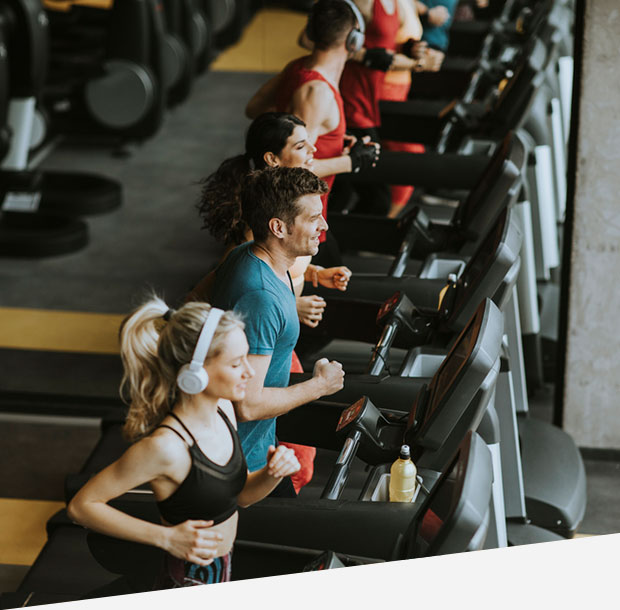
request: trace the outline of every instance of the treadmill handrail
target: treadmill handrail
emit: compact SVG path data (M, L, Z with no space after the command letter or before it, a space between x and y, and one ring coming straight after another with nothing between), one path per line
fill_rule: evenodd
M339 498L346 483L351 464L357 452L361 438L361 431L354 429L346 438L341 451L323 491L320 499L335 500Z

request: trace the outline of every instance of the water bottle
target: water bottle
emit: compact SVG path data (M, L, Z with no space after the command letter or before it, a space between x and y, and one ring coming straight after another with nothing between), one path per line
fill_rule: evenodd
M414 495L417 482L416 477L417 471L415 466L410 457L410 449L408 445L402 445L399 457L392 465L390 470L389 499L392 502L411 502Z

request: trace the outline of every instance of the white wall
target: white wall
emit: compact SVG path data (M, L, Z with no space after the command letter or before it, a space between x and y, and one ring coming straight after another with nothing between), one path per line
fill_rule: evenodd
M564 392L564 429L572 435L579 446L603 448L620 448L620 2L616 0L589 0L586 4L581 97L574 222L571 264L571 287L569 299L566 378Z

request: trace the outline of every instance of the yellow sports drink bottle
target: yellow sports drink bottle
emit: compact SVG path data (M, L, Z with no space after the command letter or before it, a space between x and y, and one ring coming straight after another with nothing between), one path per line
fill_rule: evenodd
M390 472L389 495L390 502L411 502L415 493L416 483L416 468L410 457L410 449L408 445L402 445L399 458L392 464Z

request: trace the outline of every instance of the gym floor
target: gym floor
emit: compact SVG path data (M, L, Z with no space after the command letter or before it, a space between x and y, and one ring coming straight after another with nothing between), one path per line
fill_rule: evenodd
M152 289L173 305L215 264L222 249L200 226L194 205L198 192L197 181L215 169L223 159L242 151L244 131L248 124L242 111L251 94L273 73L294 57L303 54L294 41L305 20L303 15L277 7L260 10L237 45L221 54L208 72L198 79L188 100L168 113L164 126L152 140L120 150L74 142L60 142L42 162L40 168L96 172L117 179L124 185L124 206L105 216L87 218L91 239L87 248L74 254L39 260L0 258L0 399L6 407L12 393L29 392L99 398L115 398L120 369L117 354L117 332L120 319ZM86 416L21 415L0 411L0 592L14 591L45 542L46 520L63 506L64 475L77 472L99 437L99 419ZM579 532L590 535L620 532L620 462L585 459L588 481L588 508ZM550 421L553 387L546 387L532 398L531 412Z

